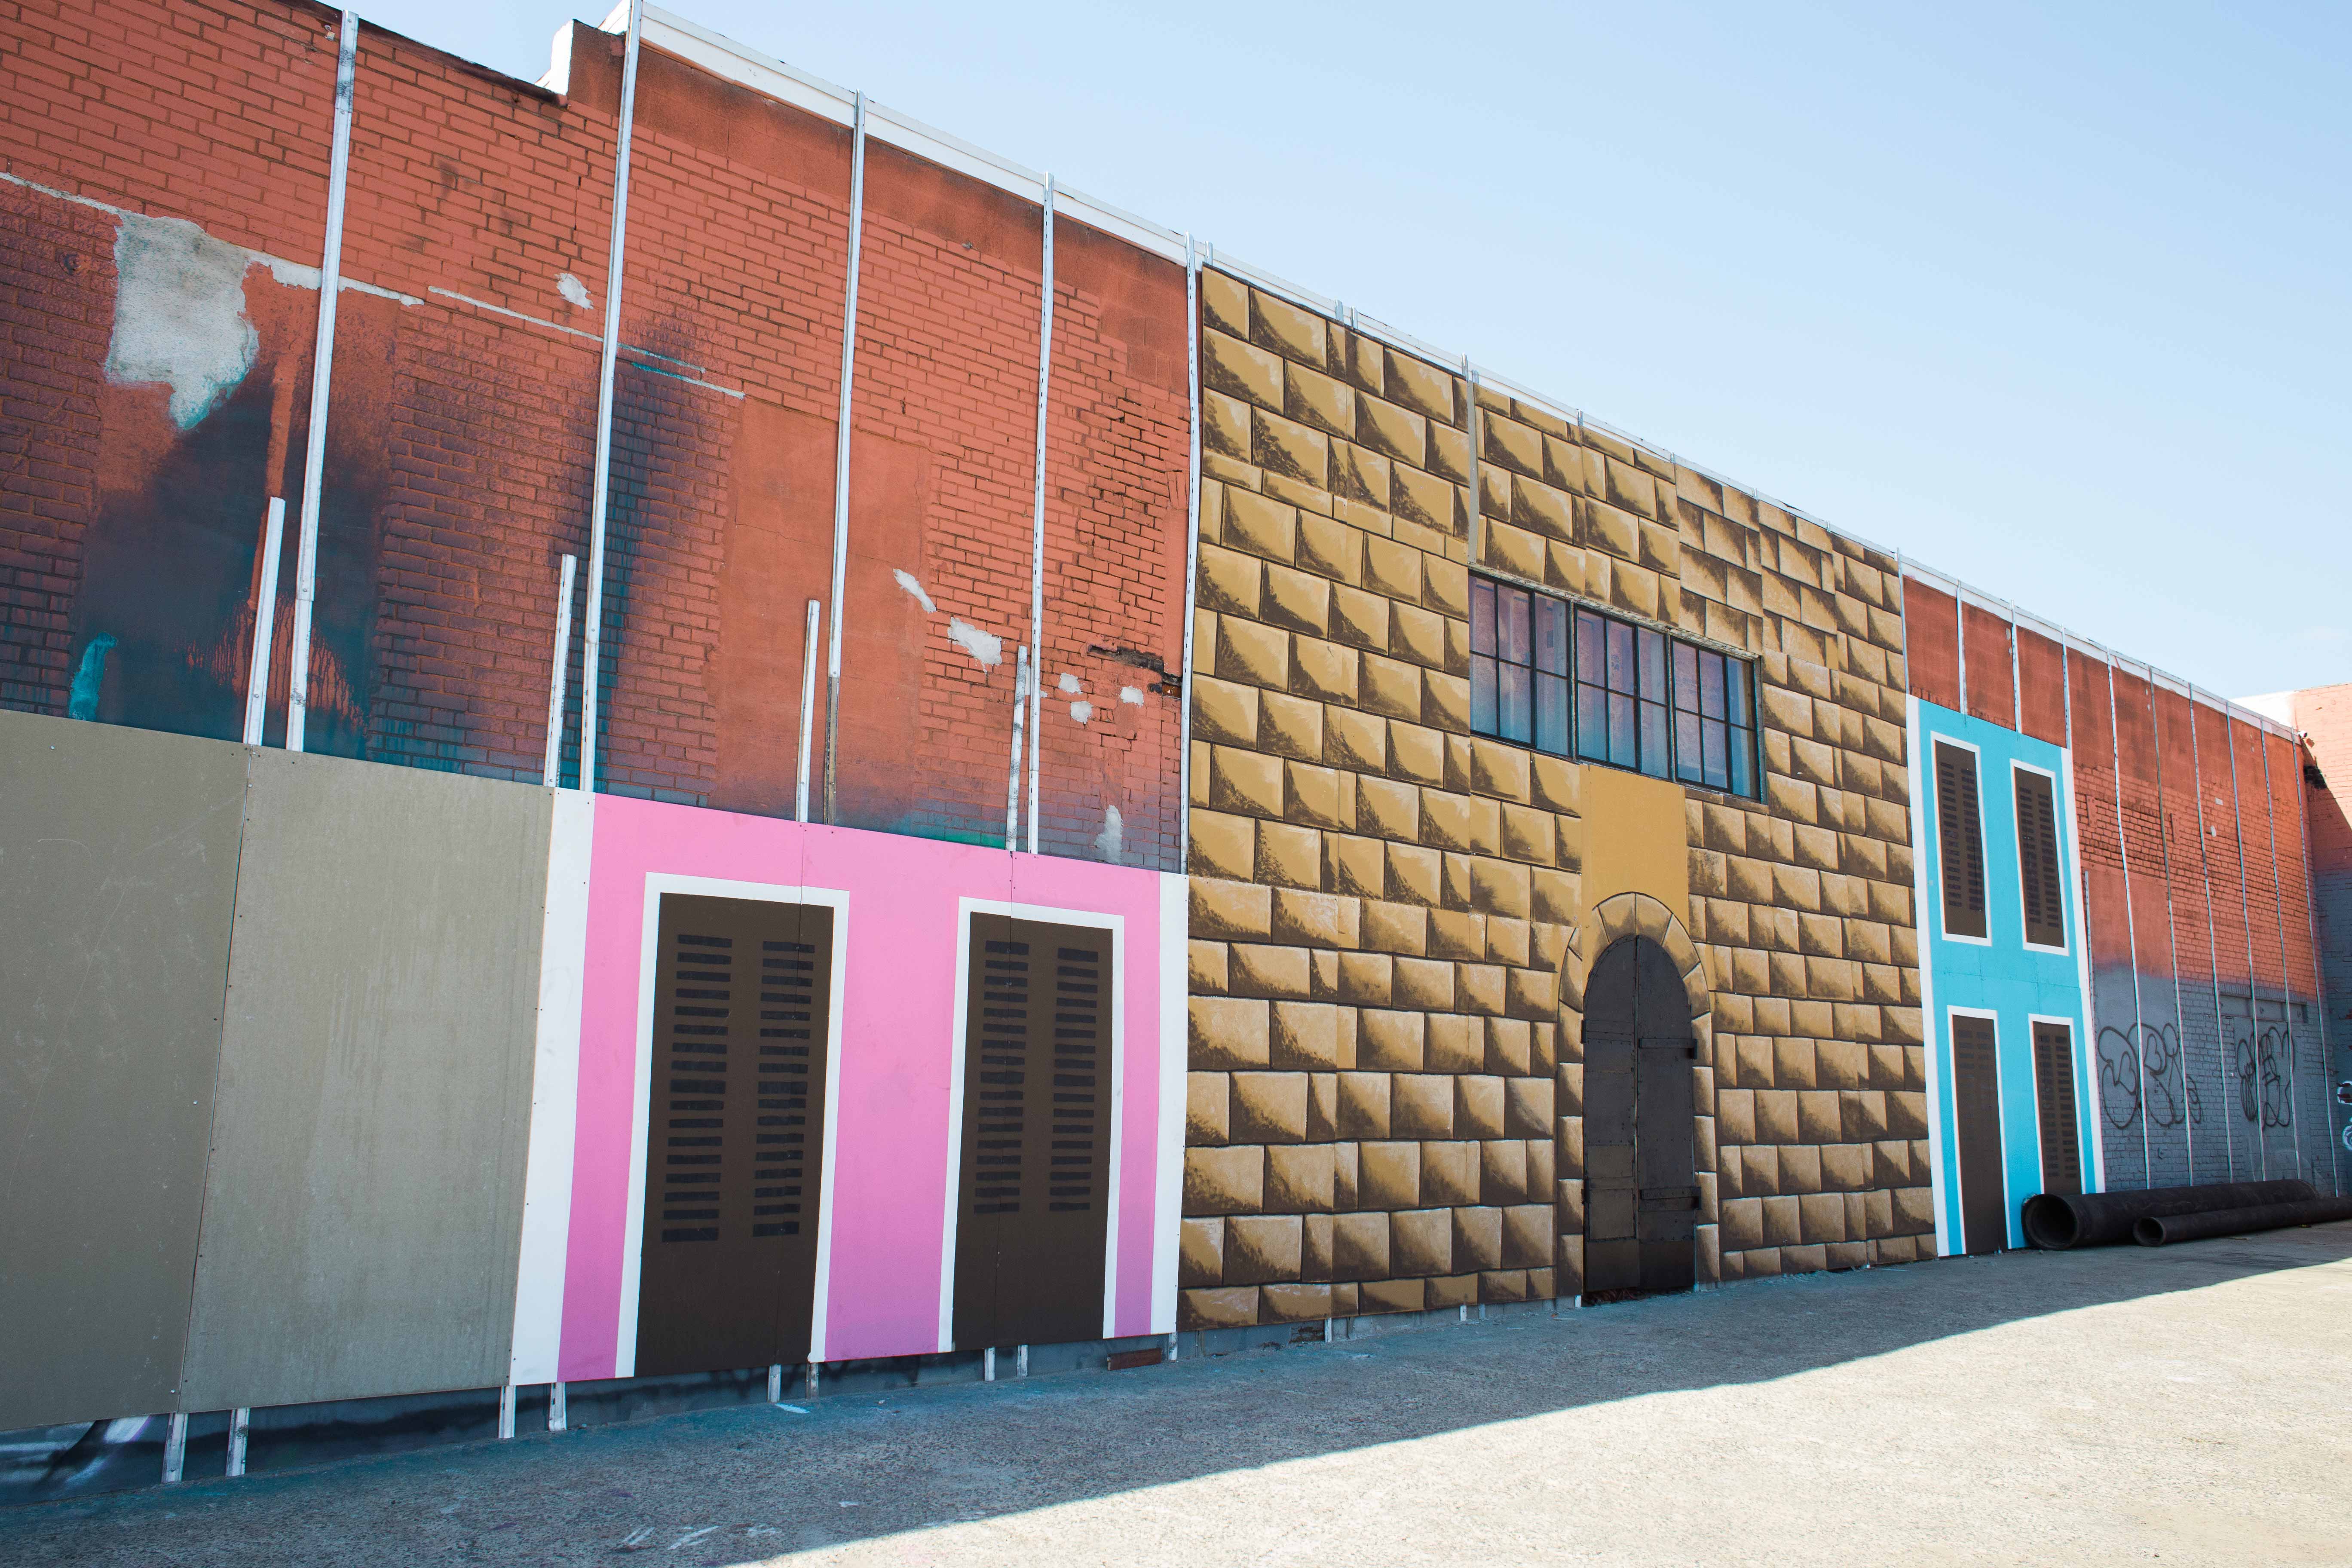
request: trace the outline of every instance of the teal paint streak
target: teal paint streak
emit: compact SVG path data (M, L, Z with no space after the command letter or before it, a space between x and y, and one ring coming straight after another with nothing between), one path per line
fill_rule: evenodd
M111 634L100 634L87 644L78 670L69 689L68 712L69 718L86 721L95 720L110 651L118 641Z
M2069 771L2064 748L1920 700L1910 741L1920 767L1916 849L1924 872L1926 904L1916 912L1931 986L1933 1015L1925 1023L1938 1070L1937 1102L1931 1109L1940 1137L1940 1213L1955 1251L1963 1245L1949 1017L1953 1007L1994 1015L2003 1173L2011 1247L2024 1245L2019 1208L2043 1187L2031 1019L2065 1020L2072 1031L2076 1131L2084 1191L2098 1187L2094 1154L2095 1088L2080 965L2083 928ZM1945 936L1933 743L1939 737L1976 748L1985 858L1988 941L1979 942ZM2055 777L2058 854L2066 947L2063 952L2026 947L2012 767L2021 763Z

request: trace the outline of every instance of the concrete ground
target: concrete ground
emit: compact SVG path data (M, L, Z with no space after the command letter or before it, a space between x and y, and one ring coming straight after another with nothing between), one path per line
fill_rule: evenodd
M0 1513L0 1563L57 1564L605 1563L640 1552L659 1563L2352 1563L2352 1224L2170 1247L2007 1256L1741 1285L1716 1292L1129 1371L818 1402L807 1414L761 1406Z

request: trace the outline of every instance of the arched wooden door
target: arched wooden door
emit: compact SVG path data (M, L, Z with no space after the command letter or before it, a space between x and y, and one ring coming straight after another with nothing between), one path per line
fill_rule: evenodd
M1646 938L1626 936L1609 947L1595 963L1586 986L1583 1089L1586 1179L1585 1293L1685 1291L1693 1286L1699 1197L1696 1171L1693 1021L1684 984L1664 950Z

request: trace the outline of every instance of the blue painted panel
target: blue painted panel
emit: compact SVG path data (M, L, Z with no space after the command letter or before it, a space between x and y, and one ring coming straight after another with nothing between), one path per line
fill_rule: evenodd
M2065 749L1915 698L1911 704L1911 746L1917 761L1915 847L1925 897L1917 915L1926 974L1927 1033L1937 1069L1933 1120L1937 1198L1948 1251L1962 1249L1950 1025L1951 1010L1991 1016L1995 1023L2003 1165L2011 1247L2024 1244L2018 1215L2023 1200L2043 1189L2032 1039L2033 1019L2064 1021L2072 1031L2076 1127L2084 1190L2097 1189L2094 1086L2089 1066L2088 1020L2082 990L2082 931L2069 761ZM1957 742L1977 753L1981 827L1984 836L1988 937L1982 940L1946 935L1933 746L1937 739ZM2021 763L2053 779L2065 947L2062 952L2026 944L2012 771Z

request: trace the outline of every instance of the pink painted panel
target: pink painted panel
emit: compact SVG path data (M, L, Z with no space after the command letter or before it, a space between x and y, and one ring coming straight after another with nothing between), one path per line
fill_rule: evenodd
M1114 1320L1121 1335L1148 1332L1159 1105L1160 878L1150 871L600 795L593 835L576 1138L560 1367L566 1380L613 1377L618 1351L634 1128L645 889L648 875L676 875L840 890L849 900L839 927L844 965L841 1052L835 1079L827 1324L822 1356L829 1361L927 1352L937 1349L945 1213L960 900L1005 900L1122 916L1125 934L1123 1092Z

